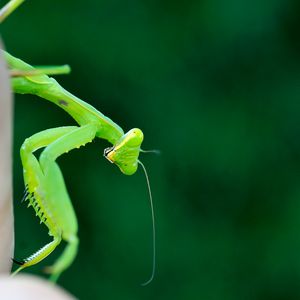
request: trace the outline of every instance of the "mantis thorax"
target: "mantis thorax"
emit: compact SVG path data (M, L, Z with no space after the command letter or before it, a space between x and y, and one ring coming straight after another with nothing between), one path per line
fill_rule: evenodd
M112 163L116 164L124 175L131 175L135 173L137 169L138 165L138 157L141 150L140 147L142 143L143 139L143 134L141 130L137 128L134 128L129 131L120 138L113 147L106 148L104 151L104 156Z

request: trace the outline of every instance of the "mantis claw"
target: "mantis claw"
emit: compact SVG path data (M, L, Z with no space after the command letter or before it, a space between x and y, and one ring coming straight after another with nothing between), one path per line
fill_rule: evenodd
M25 262L16 260L17 259L11 258L12 261L18 265L22 266L22 264L23 266Z

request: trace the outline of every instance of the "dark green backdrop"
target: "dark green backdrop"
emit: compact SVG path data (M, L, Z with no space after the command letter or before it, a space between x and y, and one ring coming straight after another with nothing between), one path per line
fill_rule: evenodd
M108 143L97 141L58 159L79 219L80 248L76 262L61 277L60 284L81 299L210 299L214 300L255 299L300 299L300 36L300 1L282 0L228 0L151 1L91 0L80 1L68 0L29 0L1 26L1 34L9 52L33 64L70 64L73 71L71 75L58 78L64 87L94 106L125 129L139 126L145 133L144 149L161 149L162 155L143 155L142 159L148 169L154 196L157 227L157 274L152 284L146 287L139 286L151 273L151 226L147 190L142 172L130 177L123 176L116 168L103 159L102 152ZM16 258L26 257L49 240L46 229L39 224L32 211L19 203L23 192L22 172L18 152L22 141L32 134L47 128L75 124L71 118L52 104L34 97L17 95L15 103L14 174L16 227ZM40 274L43 266L50 264L61 251L62 246L44 262L27 271Z

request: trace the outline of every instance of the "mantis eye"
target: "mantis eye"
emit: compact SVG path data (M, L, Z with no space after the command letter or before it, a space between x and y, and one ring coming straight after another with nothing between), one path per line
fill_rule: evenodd
M114 151L114 147L107 147L109 148L105 148L104 151L103 155L106 159L112 163L114 163L114 162L110 157L113 151Z
M112 163L116 164L123 173L127 175L131 175L135 173L137 169L138 165L138 158L140 151L140 147L143 140L143 134L140 129L134 128L120 138L120 140L112 147L106 148L104 151L104 156Z

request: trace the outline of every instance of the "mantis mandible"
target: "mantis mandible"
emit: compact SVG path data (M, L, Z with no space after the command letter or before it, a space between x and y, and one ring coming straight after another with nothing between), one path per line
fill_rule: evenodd
M24 201L28 201L28 207L32 206L41 223L46 225L53 240L36 252L22 261L13 260L20 267L12 274L16 274L23 269L38 263L45 258L64 240L67 244L62 254L51 267L47 267L46 272L51 274L50 280L57 281L62 272L70 266L76 257L79 240L77 236L78 226L76 216L67 191L61 171L56 161L58 157L74 149L85 145L97 137L106 140L113 145L104 150L104 157L117 166L125 175L132 175L137 171L138 165L141 165L146 177L150 199L152 219L153 245L153 261L151 278L142 285L148 284L153 278L155 270L155 235L154 214L151 191L146 169L139 159L139 154L144 151L140 148L143 141L143 132L137 128L132 129L125 134L121 127L92 106L67 91L54 79L47 75L53 74L66 73L70 70L67 66L39 69L32 66L2 50L10 73L13 92L21 94L32 94L52 102L67 112L77 122L78 126L68 126L48 129L33 135L25 140L20 150L25 187ZM38 159L33 153L40 148L45 148ZM10 2L18 3L24 2L19 0ZM0 23L3 18L0 11Z

